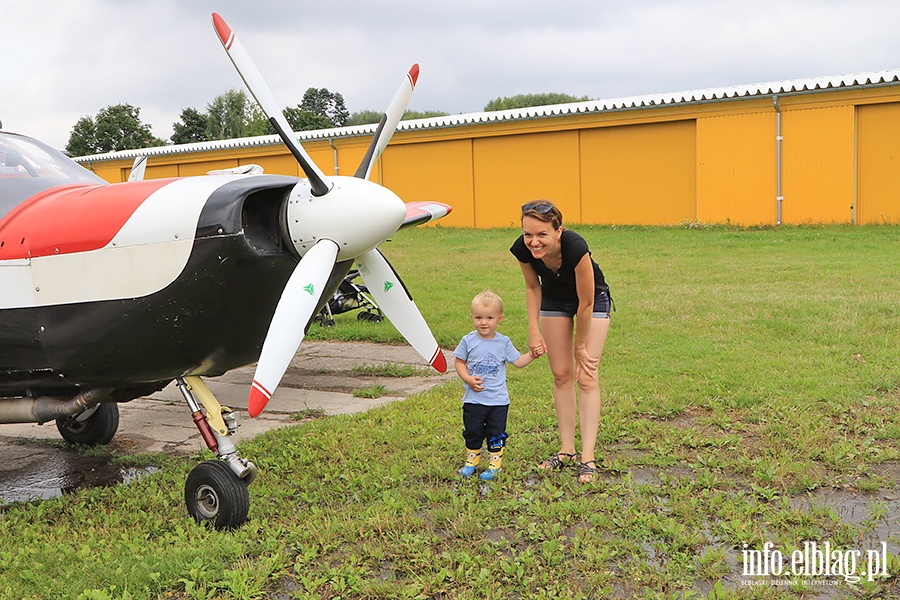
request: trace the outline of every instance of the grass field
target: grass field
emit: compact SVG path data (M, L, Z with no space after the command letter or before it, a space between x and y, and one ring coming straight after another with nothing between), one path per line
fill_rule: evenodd
M900 228L835 226L744 229L721 227L625 228L578 226L607 276L617 308L599 373L604 401L598 449L602 473L594 485L578 485L574 469L545 475L535 469L536 462L558 449L547 360L509 371L512 399L504 478L489 485L456 476L463 457L458 382L361 415L314 419L243 442L240 451L262 469L251 491L251 521L235 533L222 533L198 527L188 518L182 499L183 480L196 461L158 458L161 470L126 486L86 490L62 498L0 507L0 598L900 598L900 450ZM527 329L521 274L508 250L517 231L422 228L403 232L381 247L400 273L443 347L451 349L470 328L468 301L480 289L491 288L506 299L506 319L499 328L524 349ZM360 322L349 312L331 329L311 328L310 337L402 343L389 323ZM828 574L808 560L828 545Z

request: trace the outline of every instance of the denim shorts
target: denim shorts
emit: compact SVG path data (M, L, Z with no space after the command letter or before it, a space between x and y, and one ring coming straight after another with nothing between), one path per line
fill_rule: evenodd
M546 298L542 298L540 312L540 316L545 317L565 317L574 318L577 313L578 303L563 302ZM606 319L610 319L611 299L608 290L600 290L595 297L593 309L593 318Z

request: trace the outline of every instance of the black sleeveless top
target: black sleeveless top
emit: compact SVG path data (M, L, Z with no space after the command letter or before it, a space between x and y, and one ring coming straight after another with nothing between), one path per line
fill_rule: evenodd
M589 247L583 237L571 230L564 229L560 238L560 244L562 256L562 264L559 270L555 273L544 264L542 260L534 258L524 241L524 236L520 235L509 250L520 262L531 265L539 277L543 297L557 301L577 304L579 300L577 294L575 271L576 266L585 254L590 255ZM609 291L602 272L596 262L591 258L594 274L595 295L601 291Z

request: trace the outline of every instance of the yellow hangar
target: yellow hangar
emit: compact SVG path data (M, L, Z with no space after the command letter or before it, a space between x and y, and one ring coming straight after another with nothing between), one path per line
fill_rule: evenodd
M486 228L517 226L518 206L531 199L546 198L560 206L568 223L666 225L689 223L728 223L745 226L816 223L900 223L900 69L576 103L402 121L371 177L406 200L433 200L450 204L454 211L440 222L445 226ZM254 163L269 173L303 176L296 162L276 135L117 152L75 159L110 182L126 181L135 157L148 155L146 178L188 176ZM325 174L353 175L377 126L372 125L299 132L296 136Z

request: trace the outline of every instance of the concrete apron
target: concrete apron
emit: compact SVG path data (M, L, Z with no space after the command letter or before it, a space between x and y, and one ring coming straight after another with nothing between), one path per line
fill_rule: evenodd
M203 379L220 403L238 412L239 429L235 437L237 443L268 430L298 423L293 414L313 410L329 415L357 413L408 397L455 377L453 370L442 375L429 368L423 359L410 347L354 342L327 342L305 341L273 397L260 417L251 418L246 414L247 401L255 365L233 370L220 377ZM116 436L110 444L111 449L127 454L162 452L173 455L189 455L205 448L182 395L174 385L170 385L155 394L120 405L120 423ZM37 453L35 444L21 445L26 440L49 440L63 442L53 422L44 424L1 424L0 432L0 486L4 472L12 468L19 470ZM388 364L417 366L416 376L400 378L365 375L352 371L356 366ZM387 388L387 395L374 399L355 397L352 392L377 384ZM452 353L445 351L448 364L452 364Z

